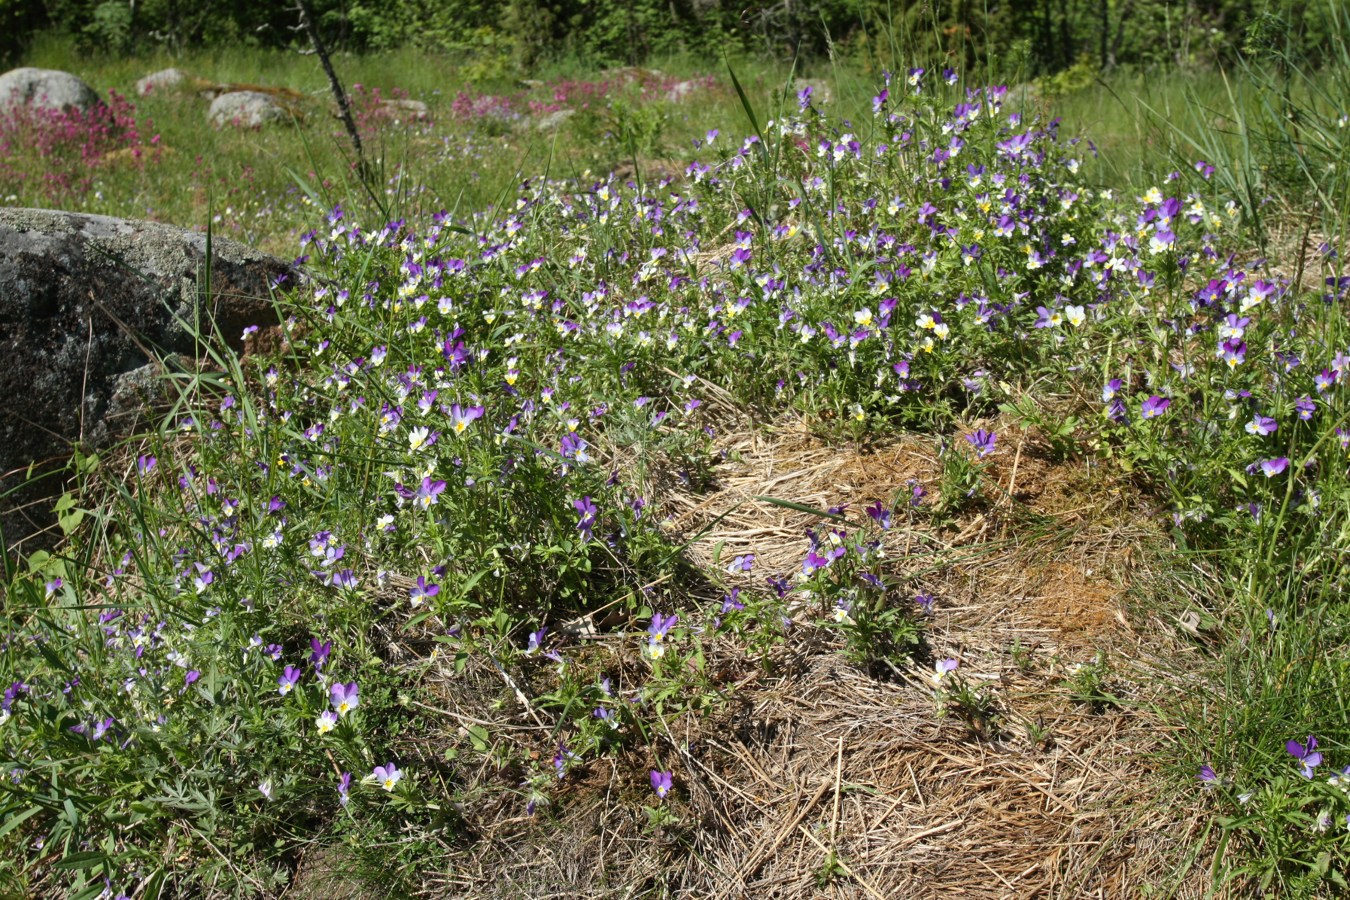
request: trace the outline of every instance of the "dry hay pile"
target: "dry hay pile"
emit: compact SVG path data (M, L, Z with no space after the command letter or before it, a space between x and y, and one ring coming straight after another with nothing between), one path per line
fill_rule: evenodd
M1112 484L1083 462L1053 463L1030 435L996 422L1001 442L989 469L998 483L983 508L942 529L898 520L884 544L896 576L937 597L925 634L932 657L957 656L965 680L985 686L996 699L994 714L981 723L937 714L928 662L881 681L848 664L830 638L807 628L776 659L772 678L752 664L730 669L738 683L730 705L710 716L685 715L668 726L678 789L671 802L682 823L662 834L646 835L639 806L655 802L641 788L655 759L638 750L570 772L555 804L532 817L500 787L523 774L482 765L471 777L465 819L474 838L458 849L453 873L427 873L427 895L478 897L1129 897L1160 885L1166 895L1201 896L1206 874L1183 855L1204 825L1177 805L1159 801L1158 767L1170 745L1151 701L1178 688L1187 646L1128 599L1164 535L1137 493ZM722 541L721 559L753 551L759 571L790 573L800 565L811 515L752 498L771 496L822 509L908 496L910 478L934 486L939 466L932 443L908 438L866 452L832 446L792 428L746 431L722 439L726 460L714 491L665 493L662 503L674 534L704 533L687 553L696 564L710 565L712 548ZM460 742L474 722L536 751L544 769L558 737L505 672L477 661L458 674L434 665L429 676L442 698L443 734L427 736L429 755ZM1103 700L1074 695L1074 667L1095 662L1106 659Z

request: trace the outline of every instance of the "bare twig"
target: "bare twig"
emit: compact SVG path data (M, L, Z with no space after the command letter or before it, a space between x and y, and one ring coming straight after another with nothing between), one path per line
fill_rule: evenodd
M332 65L330 57L316 25L307 0L296 0L302 26L307 33L314 52L318 56L329 82L330 88L337 103L340 117L353 145L357 161L358 173L364 181L368 178L369 173L359 132L352 116L348 99L340 81Z

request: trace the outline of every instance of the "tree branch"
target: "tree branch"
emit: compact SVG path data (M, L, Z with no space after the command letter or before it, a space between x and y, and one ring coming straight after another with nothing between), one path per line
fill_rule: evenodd
M329 81L331 91L338 105L339 115L350 138L356 154L358 173L362 179L366 180L369 174L359 133L352 116L347 96L332 65L329 55L315 23L308 0L296 0L299 13L301 26L307 33L314 52L318 57Z

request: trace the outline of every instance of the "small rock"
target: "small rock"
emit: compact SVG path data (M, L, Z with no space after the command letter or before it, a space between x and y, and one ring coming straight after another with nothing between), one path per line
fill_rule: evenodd
M666 101L674 103L680 103L696 92L701 86L699 82L693 81L681 81L671 86L666 95Z
M391 120L409 119L415 121L419 121L427 119L429 115L429 109L426 103L417 100L407 99L388 99L381 102L375 113L379 118Z
M208 114L209 120L218 127L230 125L243 128L258 128L267 123L284 120L288 117L287 111L268 94L254 91L236 91L218 95L212 102Z
M146 96L156 92L161 92L181 88L185 82L189 80L188 74L179 68L168 68L143 77L136 82L135 87L138 95Z
M25 67L9 71L0 76L0 112L7 113L25 105L39 110L86 112L100 102L99 95L86 83L72 74L61 71Z
M555 130L577 113L574 109L561 109L545 115L539 119L535 126L536 130L541 131L550 131Z

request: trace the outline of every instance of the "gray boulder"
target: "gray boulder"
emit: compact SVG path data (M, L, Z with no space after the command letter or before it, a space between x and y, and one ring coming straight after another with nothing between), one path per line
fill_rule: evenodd
M208 119L218 127L228 125L247 128L257 128L271 122L285 120L288 116L287 112L271 95L255 91L233 91L214 97L208 112Z
M180 88L191 78L186 72L175 67L157 71L138 80L135 86L138 95L145 96L159 92L172 91Z
M689 98L701 89L702 85L700 82L689 80L678 82L671 86L666 95L666 101L673 103L680 103Z
M414 121L424 121L429 118L429 108L425 102L412 99L384 99L374 111L374 116L380 119L393 122Z
M25 67L11 70L0 76L0 112L8 113L19 107L26 106L40 110L86 112L100 102L99 95L86 83L72 74L61 71Z
M299 278L286 262L225 239L213 239L209 296L203 296L202 276L206 260L205 235L161 224L47 210L0 209L0 358L6 362L0 368L0 523L6 545L31 550L46 542L31 538L52 521L47 498L61 490L59 477L47 477L23 487L26 468L36 462L36 475L60 471L74 443L97 449L115 442L138 424L145 399L156 391L157 360L181 353L187 366L200 348L191 331L196 327L209 333L213 319L226 343L236 350L242 348L242 332L247 325L275 325L277 321L269 292L274 283L290 284Z
M572 109L560 109L540 117L535 124L536 131L552 131L558 129L564 123L576 114L576 110Z

